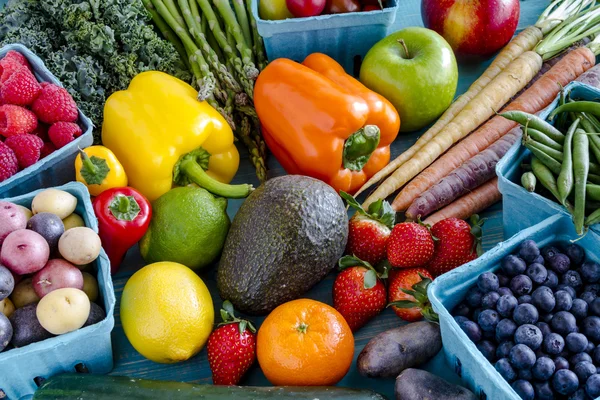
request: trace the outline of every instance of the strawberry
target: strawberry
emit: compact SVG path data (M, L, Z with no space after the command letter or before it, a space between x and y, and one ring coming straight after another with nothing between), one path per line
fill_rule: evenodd
M481 252L481 227L484 221L480 221L477 215L472 216L473 228L466 221L455 218L450 218L437 222L431 229L432 234L438 239L435 243L435 250L434 255L427 268L434 276L438 276L447 272L476 258Z
M41 92L41 87L37 80L31 71L25 67L21 67L18 71L14 72L9 78L5 80L0 88L0 98L4 104L10 104L24 106L31 105Z
M424 316L426 320L437 322L438 316L433 310L427 296L427 287L431 283L432 278L428 271L422 268L411 268L409 269L403 269L393 270L390 272L389 295L389 302L388 307L391 306L397 315L405 321L412 322L421 320Z
M430 232L427 227L419 223L411 222L403 222L405 223L396 224L392 230L387 246L387 258L391 265L398 268L423 267L429 262L433 255L434 251L434 241Z
M381 275L367 262L363 261L356 257L350 256L344 256L339 261L339 267L342 272L337 275L333 287L333 307L340 312L347 322L353 332L364 326L367 322L376 316L385 308L387 295L385 287L381 279L387 278L387 269Z
M209 365L212 372L213 383L216 385L237 385L243 376L254 362L256 358L256 330L251 322L237 318L234 314L233 306L229 301L225 301L220 312L223 322L210 334L207 345L207 349Z
M371 204L367 210L364 210L360 204L349 194L342 191L340 193L341 197L345 199L348 205L358 210L349 221L349 232L346 253L357 257L373 265L377 264L385 258L386 254L386 247L388 239L395 221L395 213L388 202L380 200Z

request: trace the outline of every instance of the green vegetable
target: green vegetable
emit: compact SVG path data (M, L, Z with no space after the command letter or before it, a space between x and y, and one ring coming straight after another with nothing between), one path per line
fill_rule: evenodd
M573 189L574 184L573 169L573 159L571 150L572 146L573 138L575 131L579 124L580 120L578 117L571 125L568 130L564 145L563 161L560 173L557 180L557 184L559 196L559 200L563 205Z
M532 170L536 177L544 187L550 191L556 198L558 200L560 197L557 186L555 177L550 169L536 157L534 156L531 161Z
M532 128L542 132L555 141L559 143L563 143L565 139L565 135L549 123L535 115L520 111L510 111L499 114L503 117L520 124L528 128Z
M542 132L532 128L528 126L527 130L527 134L535 141L545 145L556 150L561 151L563 150L563 145L555 141L551 138Z
M586 196L593 200L600 201L600 185L592 184L587 184L586 187Z
M585 206L586 196L586 186L589 170L589 142L588 137L583 130L577 130L573 139L573 163L575 182L575 205L573 215L573 219L577 234L582 235L584 232Z
M534 192L536 187L537 180L535 175L531 172L526 172L522 175L521 180L521 182L522 186L530 192Z
M266 399L297 400L312 400L316 399L329 400L385 400L382 396L372 391L352 389L337 387L256 387L222 386L192 384L168 381L157 381L117 376L106 376L87 374L64 374L48 378L35 393L33 400L65 400L69 399L90 400L143 400L166 399L196 400L201 399L221 400L238 399L243 400Z
M550 156L536 147L525 144L525 145L531 152L535 156L535 160L541 163L553 173L557 175L560 174L561 168L561 163ZM534 168L534 172L536 175L540 180L540 176L536 173ZM532 159L532 169L533 167L533 157Z
M558 107L550 114L549 119L554 118L557 114L565 112L583 112L588 113L597 117L600 117L600 103L593 101L576 101L567 103Z

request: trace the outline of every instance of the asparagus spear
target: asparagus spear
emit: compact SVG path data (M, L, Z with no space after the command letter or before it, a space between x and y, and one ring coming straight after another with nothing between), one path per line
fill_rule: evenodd
M251 4L252 0L246 0L246 6L249 18L251 30L253 38L253 51L256 57L257 61L257 65L260 71L261 71L266 67L267 61L264 50L264 45L263 40L258 31L256 21L254 17L252 12L252 8Z
M246 14L246 10L244 4L244 0L233 0L233 5L236 17L242 31L245 40L247 45L251 48L253 42L248 15Z
M181 15L180 11L174 1L175 0L163 0L166 7L169 12L178 24L185 27L185 23Z
M255 167L257 176L262 183L267 179L267 175L265 161L260 152L260 148L258 144L252 140L250 136L252 131L251 124L247 116L242 116L239 128L235 133L248 149L251 162Z

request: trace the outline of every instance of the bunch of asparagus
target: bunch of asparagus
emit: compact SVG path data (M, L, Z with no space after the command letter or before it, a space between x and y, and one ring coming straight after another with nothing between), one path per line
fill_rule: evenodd
M233 8L228 0L142 0L154 22L166 39L172 42L193 73L193 84L199 91L198 97L201 102L205 100L220 112L230 125L238 138L248 149L259 180L263 182L267 178L266 165L266 147L260 131L260 126L253 102L254 83L259 73L267 65L263 42L256 28L256 24L251 11L251 0L233 0Z

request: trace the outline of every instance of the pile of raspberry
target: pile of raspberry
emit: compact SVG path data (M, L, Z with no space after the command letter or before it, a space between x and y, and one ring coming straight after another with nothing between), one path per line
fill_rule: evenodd
M10 51L0 61L0 183L19 171L32 165L57 149L61 148L81 135L82 131L77 123L78 115L77 105L71 96L64 88L48 82L38 82L27 60L21 53Z

